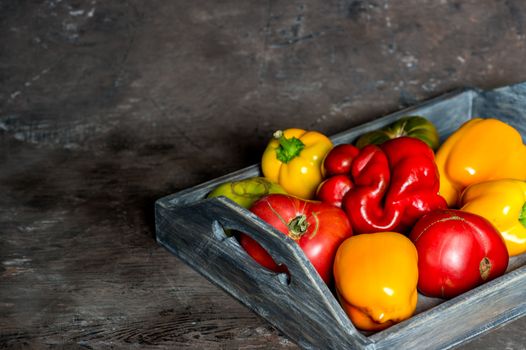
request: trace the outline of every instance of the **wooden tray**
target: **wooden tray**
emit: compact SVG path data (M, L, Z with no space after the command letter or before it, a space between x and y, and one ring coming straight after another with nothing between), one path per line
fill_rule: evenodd
M526 254L512 258L506 274L492 281L448 301L420 296L416 313L409 319L380 332L368 334L356 330L331 292L321 279L295 242L274 229L251 213L225 198L203 199L219 183L261 175L257 164L202 184L159 199L155 206L157 240L160 244L215 284L222 288L268 321L305 349L407 349L414 348L437 349L453 347L491 329L526 314ZM335 144L352 142L363 133L383 126L405 115L421 115L434 122L443 140L467 120L473 117L496 117L512 125L526 138L526 82L489 91L466 89L452 92L411 108L389 115L335 135L331 138ZM245 232L260 243L277 262L287 265L291 276L289 281L286 275L273 273L261 267L249 257L234 238L225 236L225 228Z

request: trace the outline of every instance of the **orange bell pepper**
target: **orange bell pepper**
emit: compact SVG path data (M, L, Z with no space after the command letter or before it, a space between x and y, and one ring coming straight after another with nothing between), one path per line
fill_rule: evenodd
M343 308L355 326L359 329L372 331L381 330L410 317L415 311L418 295L417 291L418 273L418 256L416 248L406 236L395 232L379 232L350 237L341 244L336 254L334 265L334 271L335 285L338 297Z
M489 180L508 178L526 180L526 147L523 143L520 133L510 125L496 119L488 119L474 118L462 125L458 130L448 137L436 153L436 161L440 176L440 188L439 192L446 200L449 207L457 207L461 192L469 185Z

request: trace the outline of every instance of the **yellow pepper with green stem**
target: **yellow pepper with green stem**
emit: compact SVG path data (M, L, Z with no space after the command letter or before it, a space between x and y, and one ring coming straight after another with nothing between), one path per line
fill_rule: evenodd
M526 252L526 181L510 179L503 179L478 183L467 187L462 194L460 199L461 209L470 212L480 215L490 221L500 232L504 240L510 256L518 255L522 253Z
M302 129L291 128L283 131L275 131L273 138L268 144L263 154L261 164L263 175L268 179L281 185L288 194L305 199L313 199L317 188L323 179L322 170L323 159L333 146L331 140L327 137L319 132L302 130Z
M488 119L474 118L463 124L458 130L448 137L436 153L436 161L440 177L440 188L439 192L446 200L449 207L456 207L461 193L466 187L472 184L490 180L508 178L526 180L526 147L523 143L520 133L510 125L496 119Z

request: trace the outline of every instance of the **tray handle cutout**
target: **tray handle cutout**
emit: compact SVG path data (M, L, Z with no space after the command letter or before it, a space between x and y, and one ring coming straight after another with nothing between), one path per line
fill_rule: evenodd
M237 234L242 233L230 228L226 228L217 220L212 221L212 233L215 239L226 244L239 244L237 238ZM283 272L273 272L276 279L282 284L286 285L290 284L290 274ZM258 266L264 269L268 271L264 266ZM274 261L278 260L273 257ZM257 267L253 268L257 270Z
M266 319L304 348L329 348L333 349L356 348L367 348L374 346L370 340L355 329L329 289L295 242L270 226L253 214L224 197L196 201L193 205L180 206L167 204L161 201L156 204L157 241L205 277ZM273 272L259 265L241 246L235 237L229 237L224 230L234 230L245 233L254 239L272 256L276 263L286 265L290 274ZM329 339L326 334L333 334Z

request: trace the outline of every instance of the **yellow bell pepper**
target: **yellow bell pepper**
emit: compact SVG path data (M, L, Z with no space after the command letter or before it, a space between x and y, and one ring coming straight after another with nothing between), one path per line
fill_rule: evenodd
M511 178L526 180L526 147L523 143L520 133L510 125L496 119L488 119L474 118L464 124L445 141L436 153L436 161L440 176L440 188L439 192L446 200L449 207L456 207L461 193L466 187L472 184L495 179Z
M313 131L307 131L300 129L293 128L282 131L276 131L264 152L262 158L262 171L264 176L270 180L279 184L290 194L305 199L310 199L314 198L316 190L322 179L322 163L325 156L333 146L329 138L319 132Z
M418 253L412 242L404 235L394 232L377 232L379 233L357 235L349 238L342 243L338 249L333 267L336 291L342 307L357 329L374 331L383 329L408 318L415 312L418 296L417 290L418 274Z
M490 221L500 232L505 242L510 256L517 255L526 252L526 182L524 181L509 179L503 179L484 182L472 185L466 188L463 192L460 199L461 209L470 212L480 215Z

